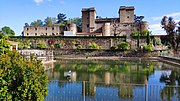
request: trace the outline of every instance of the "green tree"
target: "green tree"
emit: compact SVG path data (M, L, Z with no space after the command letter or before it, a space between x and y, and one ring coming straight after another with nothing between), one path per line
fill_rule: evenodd
M31 23L30 26L43 26L43 21L38 19L38 20Z
M82 18L76 17L78 18L69 19L68 22L70 24L74 23L74 25L75 23L78 29L78 32L82 32Z
M0 99L3 101L43 101L45 96L47 95L48 78L47 77L45 74L44 68L41 61L40 61L35 58L31 57L30 59L26 59L19 53L15 51L12 51L5 54L1 54L0 57Z
M56 22L56 18L48 17L47 17L44 22L44 26L53 26Z
M177 44L176 39L176 32L175 27L176 29L176 24L172 17L169 17L169 18L166 16L164 16L161 22L162 27L166 32L168 36L169 44L170 42L174 50L175 49L176 49Z
M66 14L60 13L57 15L57 24L62 23L64 24L67 17L66 18Z
M132 33L132 37L133 36L137 37L137 46L139 49L140 45L140 31L136 30L135 29Z
M3 27L1 32L5 35L14 36L15 34L15 32L9 27L5 26Z

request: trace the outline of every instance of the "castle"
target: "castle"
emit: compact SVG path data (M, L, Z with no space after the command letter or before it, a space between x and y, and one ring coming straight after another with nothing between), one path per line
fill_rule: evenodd
M66 30L69 31L74 31L72 32L77 34L75 35L88 35L107 36L126 36L126 37L130 36L133 30L137 30L141 32L148 29L148 23L145 21L141 21L137 22L135 21L134 12L135 8L132 6L121 6L119 9L118 14L119 12L119 17L117 18L100 18L96 16L96 9L94 8L83 8L82 11L82 32L77 32L77 28L75 24L72 24L68 26L66 26ZM24 29L24 36L60 36L63 31L65 31L65 28L61 26L25 26Z

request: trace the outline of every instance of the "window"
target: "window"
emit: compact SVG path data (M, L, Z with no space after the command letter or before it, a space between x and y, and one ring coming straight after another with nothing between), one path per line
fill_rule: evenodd
M52 27L52 30L54 30L54 27Z
M46 35L47 37L47 32Z
M54 35L54 33L51 34Z
M34 29L37 30L37 28Z
M87 24L87 28L89 28L89 24Z
M47 31L47 28L46 29Z
M58 35L58 33L55 34Z
M30 33L27 33L27 37L29 34Z
M29 30L29 28L26 29Z
M129 16L126 17L129 18Z
M37 36L37 33L35 33L35 36Z

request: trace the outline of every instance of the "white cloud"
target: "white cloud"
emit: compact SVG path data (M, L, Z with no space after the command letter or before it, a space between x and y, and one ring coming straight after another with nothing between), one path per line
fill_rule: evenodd
M160 20L165 16L170 17L174 17L172 18L176 17L180 17L180 12L176 12L176 13L167 14L160 16L156 17L152 17L152 20L157 21L155 20Z
M151 24L153 25L149 25L150 31L152 31L152 34L155 35L166 35L166 31L165 33L164 29L162 29L160 24Z
M34 0L34 2L38 5L44 1L45 0Z

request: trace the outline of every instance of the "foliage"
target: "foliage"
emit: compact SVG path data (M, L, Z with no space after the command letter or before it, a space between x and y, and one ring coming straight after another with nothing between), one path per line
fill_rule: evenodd
M171 44L174 50L175 49L176 49L177 44L176 39L177 35L176 37L176 24L172 17L169 17L169 18L166 16L164 16L161 22L162 28L165 30L168 35L169 43L171 43Z
M134 15L134 18L135 22L142 22L142 21L144 18L144 16L140 16Z
M132 36L136 36L140 35L140 31L136 30L135 30L133 31L132 32Z
M18 44L18 48L21 49L26 49L30 48L32 44L30 40L25 40L27 41L19 42Z
M130 48L130 44L126 42L121 42L121 43L117 45L117 48L121 50L129 50Z
M149 52L153 51L154 50L153 47L154 49L153 44L147 44L149 45L145 45L143 48L144 51Z
M40 61L35 58L31 57L30 59L26 59L19 53L15 51L12 51L5 54L1 54L0 57L0 99L3 101L27 101L31 101L29 100L36 101L43 101L45 96L47 95L48 78L47 77L45 74L44 68L42 65L41 61Z
M44 49L48 48L48 47L45 42L41 41L39 42L38 42L36 47L40 49Z
M6 36L1 36L0 41L0 54L4 54L8 52L10 49L10 43L8 41Z
M101 46L97 45L96 43L92 42L93 43L89 43L88 48L91 49L101 49Z
M31 23L30 26L43 26L43 21L38 19L38 20Z
M10 27L4 26L2 29L2 33L5 35L14 36L15 34L15 33Z
M82 49L83 48L79 41L73 41L72 44L75 48L76 46L76 49Z
M44 21L44 26L53 26L56 22L56 18L47 17Z
M66 44L62 41L57 42L55 44L55 48L60 48L64 46Z
M76 17L78 18L73 18L68 20L68 23L71 24L73 23L77 25L75 26L79 27L77 28L78 30L78 32L82 32L82 18Z
M66 18L66 14L60 13L57 15L57 23L64 23L67 17Z
M155 39L154 37L154 45L159 45L157 46L161 45L161 39L156 37Z

